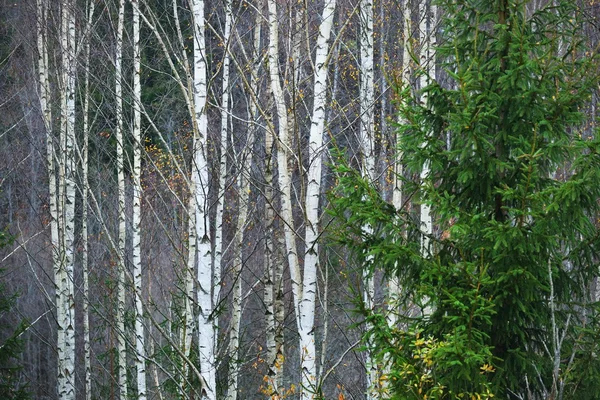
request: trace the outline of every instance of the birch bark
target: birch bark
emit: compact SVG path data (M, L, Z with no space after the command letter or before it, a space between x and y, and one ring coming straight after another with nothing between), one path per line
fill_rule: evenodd
M276 257L275 215L274 206L275 202L273 176L275 161L273 152L274 144L274 135L271 130L267 130L265 136L265 187L264 191L265 201L265 221L264 290L266 329L266 339L268 371L266 378L266 394L273 398L281 397L283 388L282 381L282 374L284 358L283 351L283 340L279 335L282 319L279 319L280 295L280 282L283 271L283 262ZM258 92L259 85L258 74L260 66L259 53L262 22L262 15L261 11L263 3L259 1L256 23L254 42L255 78L252 83L254 92ZM251 110L255 118L259 117L255 106Z
M213 291L213 304L217 305L219 301L221 282L221 267L224 229L223 222L223 216L224 206L227 156L228 148L229 108L230 62L229 47L231 32L231 28L233 17L231 0L225 0L224 4L225 12L225 22L222 40L224 51L222 66L222 92L221 115L220 144L219 173L216 212L216 226L215 239L214 262ZM217 316L213 325L218 326Z
M61 260L60 253L58 205L59 201L57 187L57 166L55 162L56 153L52 123L53 119L52 110L49 104L49 99L51 92L49 77L48 48L47 28L48 18L48 5L46 0L37 0L37 38L39 93L40 105L46 136L46 158L49 187L49 200L50 216L51 248L55 289L55 305L57 312L57 351L58 355L57 364L58 379L57 384L57 393L63 393L65 381L61 372L64 368L64 331L61 326L63 319L62 315L64 307L63 306L61 280Z
M124 157L122 92L123 78L122 72L124 15L125 7L125 0L119 0L117 34L115 60L115 108L116 120L115 135L117 143L117 169L118 191L118 243L117 266L117 311L116 315L117 335L118 380L120 399L125 400L127 396L127 372L125 330L124 324L125 308L125 286L126 234Z
M231 28L233 21L232 4L231 0L226 0L224 5L225 11L225 23L222 37L224 52L222 67L223 72L222 79L221 127L220 144L219 180L216 219L215 251L213 285L214 289L213 296L213 305L218 304L221 284L221 266L224 230L223 218L225 191L226 166L228 150L229 112L230 59L229 48L231 40ZM243 175L251 168L242 164L238 173L239 205L233 247L234 256L232 274L234 281L232 293L232 314L229 332L229 344L228 348L229 360L229 369L227 395L227 399L233 400L237 399L239 367L239 338L241 319L242 281L241 277L242 263L242 245L243 235L247 214L247 206L249 187ZM216 319L213 326L218 327Z
M273 156L274 140L274 130L268 129L265 133L265 155L264 159L265 177L264 191L265 203L265 243L264 266L264 291L263 296L265 304L266 338L268 372L266 376L266 394L273 398L281 398L282 384L282 372L284 359L283 350L283 340L278 334L281 329L280 310L280 282L283 271L283 261L276 258L275 241L275 224L273 171L276 162ZM258 0L254 36L254 70L252 85L254 93L258 93L259 83L258 75L260 68L260 51L262 23L263 16L261 11L264 3ZM252 103L251 112L255 119L259 119L257 107Z
M420 67L422 71L420 78L420 88L422 89L429 84L431 79L435 77L435 62L433 58L433 46L435 46L435 33L433 29L428 30L428 20L430 23L430 28L434 26L434 19L429 14L432 10L435 16L435 6L428 7L426 0L421 0L419 4L419 32L421 44L420 49ZM429 254L430 246L430 237L433 231L433 223L431 215L431 210L428 204L422 203L420 209L420 218L423 237L422 242L422 252L425 257ZM429 171L429 164L427 161L423 167L420 176L421 181L424 182L428 179ZM424 104L427 104L427 96L422 92L420 101Z
M360 101L360 120L359 135L361 144L362 162L362 174L373 184L377 184L375 157L374 114L374 75L373 4L371 0L361 0L359 12L360 28L360 91L359 95ZM367 393L367 399L374 398L376 391L375 385L377 381L377 366L372 360L368 349L365 355L365 362L367 369L366 381ZM363 297L365 304L369 309L373 307L374 283L369 273L363 273L364 287ZM369 225L364 227L367 232L372 229Z
M84 50L84 100L82 113L83 117L82 169L82 179L83 183L82 192L82 261L83 295L82 303L83 325L84 367L85 372L84 379L85 400L91 400L92 396L91 371L91 356L90 335L89 312L89 266L88 245L89 241L88 234L88 201L89 181L88 177L89 137L89 104L90 100L89 77L89 67L91 34L90 34L95 8L95 2L92 0L88 3L87 15L86 34Z
M59 203L59 217L62 221L63 229L60 233L61 247L61 257L60 290L62 290L60 305L63 309L62 324L59 320L59 329L64 330L64 335L62 368L59 372L63 385L59 394L60 399L75 399L75 321L74 286L73 282L74 270L74 253L75 191L76 160L75 153L75 59L75 19L73 5L70 0L64 0L61 4L61 36L62 54L61 58L62 78L60 83L61 97L61 149L59 175L59 189L62 193Z
M301 299L301 280L296 246L291 204L291 181L288 166L289 145L288 118L285 99L283 93L280 77L278 34L278 24L277 5L275 0L268 0L269 30L268 60L270 84L275 104L278 123L277 133L273 132L276 137L277 155L278 177L279 188L281 192L281 207L287 257L292 277L292 289L296 299ZM296 316L300 315L297 302L296 304Z
M145 335L143 311L142 290L141 231L141 204L143 195L141 181L141 150L142 146L141 123L141 91L140 76L141 70L140 59L141 55L140 40L140 24L139 7L133 6L133 120L133 202L132 225L132 238L133 252L132 256L134 288L135 320L135 344L136 354L135 361L137 380L137 400L146 400L146 374L145 361L146 357L145 346Z
M336 0L326 0L324 6L316 47L314 79L314 98L310 131L309 135L308 170L308 180L305 203L306 219L305 240L304 273L302 285L302 297L298 299L300 310L300 315L298 319L298 328L300 339L303 398L313 398L307 394L316 391L317 377L315 339L314 341L317 280L317 274L319 259L319 252L318 241L320 232L319 227L320 216L319 211L321 184L323 149L323 138L325 127L325 110L327 95L328 64L329 40L335 12Z
M202 393L202 398L210 400L216 399L215 330L212 319L213 309L213 281L208 198L208 166L205 153L208 124L206 112L207 88L207 73L205 39L204 0L192 0L193 27L194 39L194 107L196 127L194 141L194 161L192 177L195 187L195 224L198 253L197 264L197 297L199 309L198 324L200 370L204 379Z

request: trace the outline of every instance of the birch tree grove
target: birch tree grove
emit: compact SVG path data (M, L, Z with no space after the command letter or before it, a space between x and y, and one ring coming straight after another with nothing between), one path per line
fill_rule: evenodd
M598 238L598 159L594 117L598 99L598 65L592 51L600 41L595 22L598 12L592 3L459 0L424 1L363 0L337 1L78 0L0 2L0 361L0 398L16 398L25 391L37 399L297 399L456 398L593 399L599 391L597 354Z

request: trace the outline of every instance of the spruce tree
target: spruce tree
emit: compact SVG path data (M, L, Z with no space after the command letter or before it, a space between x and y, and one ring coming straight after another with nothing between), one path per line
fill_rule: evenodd
M598 274L598 201L600 197L600 142L585 129L585 109L597 80L595 60L585 51L580 10L567 1L550 2L542 9L531 11L526 2L515 0L444 0L439 3L446 16L441 23L439 46L436 50L439 66L453 83L444 87L434 81L420 90L428 102L420 103L407 88L399 88L403 127L399 153L405 168L405 207L398 211L381 199L376 190L347 165L338 166L339 187L332 197L333 212L342 225L337 238L351 247L364 266L372 271L380 268L400 279L403 290L402 306L394 311L404 313L404 324L389 327L383 312L364 311L373 328L368 335L379 351L381 362L391 362L390 386L397 398L457 398L468 397L592 399L599 393L600 366L598 361L596 309L593 287ZM431 247L424 256L421 247L423 233L413 210L423 204L430 205L437 229L430 238ZM410 305L426 307L430 313L411 314ZM430 172L423 180L418 178L427 163ZM367 224L373 227L371 234L360 229Z

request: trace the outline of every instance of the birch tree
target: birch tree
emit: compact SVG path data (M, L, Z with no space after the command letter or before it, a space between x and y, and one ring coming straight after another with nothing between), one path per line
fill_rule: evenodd
M305 203L306 220L305 239L304 270L301 298L296 300L299 305L298 329L300 337L303 397L307 399L311 398L307 393L315 390L317 382L316 350L314 337L317 283L317 273L319 261L319 247L318 242L320 234L319 224L320 216L319 212L323 153L323 137L325 133L325 111L327 96L328 63L329 47L328 43L333 23L336 4L335 0L330 0L325 2L316 45L314 80L314 93L312 117L309 137L308 168L308 178Z
M373 34L373 4L371 0L361 0L359 9L360 31L359 41L360 53L360 83L359 87L360 117L359 135L362 159L362 175L375 185L377 182L375 155L374 106L374 58L373 49L374 45ZM378 382L377 371L377 366L372 358L368 349L365 355L365 362L367 370L366 380L367 394L367 399L373 398L375 391L374 385ZM369 274L364 274L364 288L363 297L365 305L369 310L373 307L375 289L373 279ZM370 232L373 228L365 225L365 230Z
M117 310L116 314L118 373L119 392L121 400L127 399L127 369L125 327L124 321L125 315L125 305L126 253L126 223L124 153L123 128L123 75L122 71L124 19L125 11L125 0L119 0L117 29L116 36L115 59L115 113L116 123L115 130L117 157L118 213L118 232L117 277Z
M89 248L88 225L88 199L89 183L88 174L89 152L89 134L90 128L89 117L90 95L90 70L90 57L91 31L95 8L95 2L92 0L87 3L87 21L84 42L84 57L83 61L84 69L84 92L82 116L83 120L82 126L83 136L81 161L82 171L82 187L81 191L82 201L82 223L81 227L82 247L82 262L83 296L82 303L83 325L84 369L84 388L86 400L91 400L92 396L91 355L89 306L90 302L89 279Z
M274 134L269 128L265 133L264 141L265 145L264 170L265 225L264 268L264 290L263 297L265 305L266 339L266 357L268 369L266 377L266 386L263 391L272 398L281 396L283 389L283 369L284 355L283 341L279 333L282 328L283 318L279 318L283 311L283 306L281 297L281 278L283 274L283 262L276 257L275 243L276 239L275 235L274 186L273 178L275 165L275 161L273 152L274 146ZM257 5L256 20L254 30L253 65L254 70L251 90L258 94L260 82L259 78L260 66L261 33L263 21L262 8L265 4L259 0ZM258 106L252 101L250 109L251 117L258 121Z
M51 98L51 90L49 78L50 71L49 67L48 22L48 3L44 0L37 0L37 33L38 69L40 106L46 137L46 159L48 175L50 219L51 247L55 293L55 298L56 317L58 325L57 330L57 368L58 374L57 391L60 397L64 398L66 382L63 371L67 371L64 358L65 346L65 332L63 326L64 303L61 274L61 250L59 222L59 205L57 171L57 166L55 162L56 155L54 139L52 107L49 103Z
M419 1L419 12L418 16L419 24L420 46L420 74L419 83L421 91L421 102L427 105L427 93L423 90L435 77L435 61L433 57L433 49L435 45L435 6L430 4L425 0ZM429 254L430 238L433 232L433 223L431 213L431 207L425 202L420 205L420 218L422 229L422 250L424 255ZM429 163L426 162L420 174L420 179L424 182L428 180L429 172Z
M213 306L218 305L221 283L221 269L224 229L223 214L227 168L229 120L230 112L229 98L230 86L230 60L231 30L233 22L232 1L226 0L224 5L225 23L221 40L224 50L222 65L222 86L219 175L216 211L216 224L213 287ZM242 307L242 251L243 237L248 208L248 196L250 189L248 182L244 177L250 170L250 165L242 165L238 164L237 178L238 184L239 202L233 247L233 267L231 272L233 280L231 320L229 330L229 344L228 348L229 360L227 399L233 400L237 399L239 371L239 350ZM245 159L251 161L251 157L240 156L240 160ZM248 146L252 146L252 136L249 136ZM218 327L216 316L214 326ZM219 334L215 330L215 337Z
M141 208L142 196L141 173L141 153L142 147L141 122L141 94L140 75L141 71L140 24L139 7L133 6L133 97L132 101L133 107L133 196L132 234L133 252L132 258L133 266L134 301L135 307L135 363L137 375L137 395L139 400L146 400L146 374L145 361L146 357L145 346L145 335L143 306L141 244Z
M221 112L220 143L220 149L216 215L215 249L214 254L213 299L213 305L219 302L221 275L221 269L223 242L223 232L225 228L223 224L223 214L225 195L225 188L227 169L228 140L230 108L229 104L230 82L230 61L229 48L231 40L231 28L233 21L232 4L230 0L226 0L224 4L225 22L221 40L224 51L223 58L221 63L222 77ZM218 321L215 316L215 326L218 326Z
M193 99L195 118L194 122L196 126L194 134L192 177L194 183L195 211L195 222L198 257L197 262L197 299L199 308L198 323L200 370L204 379L202 391L202 397L211 400L216 398L216 362L215 358L216 330L213 324L213 269L211 248L208 194L209 180L208 165L205 152L207 148L206 142L208 125L206 112L207 86L207 71L206 60L204 0L191 0L194 43L194 84Z
M73 282L74 270L74 249L75 189L75 131L75 19L73 5L69 0L64 0L61 4L61 66L62 72L59 83L61 106L59 154L58 186L59 194L58 209L59 229L60 263L59 272L60 282L57 289L60 293L57 302L57 308L62 308L62 316L59 312L59 324L58 329L63 331L64 335L59 335L59 399L75 399L75 321L74 286Z

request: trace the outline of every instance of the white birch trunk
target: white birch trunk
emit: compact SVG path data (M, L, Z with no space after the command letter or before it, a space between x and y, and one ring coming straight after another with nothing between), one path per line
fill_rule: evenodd
M242 249L244 233L248 212L248 203L250 190L249 181L244 175L250 173L251 163L252 157L242 155L241 159L245 158L246 162L241 166L242 170L238 173L239 205L236 224L236 229L233 246L234 250L234 255L232 275L234 280L234 286L232 292L232 314L230 327L229 354L230 358L229 365L227 400L237 400L239 369L239 361L240 357L239 350L242 309L242 278L243 254ZM253 127L251 126L247 144L251 150L253 142Z
M275 0L268 0L269 31L268 59L270 84L275 104L278 123L278 133L275 138L277 146L278 182L281 193L281 215L283 224L286 247L286 253L292 279L292 289L294 296L295 310L297 318L300 314L299 305L302 294L300 270L298 260L291 204L291 181L288 166L289 141L287 108L281 84L279 71L278 26L277 5Z
M264 289L263 298L265 305L266 339L266 359L268 367L264 390L270 398L279 398L282 387L280 383L282 374L283 360L283 345L278 341L277 298L278 288L275 270L281 271L284 265L275 258L275 229L274 194L273 171L275 161L273 155L274 138L270 131L266 131L265 138L265 184L264 188L265 204L265 227L264 282ZM254 35L254 68L252 90L257 94L259 86L258 75L260 68L259 54L262 22L262 2L258 2ZM256 107L253 102L250 110L252 118L258 119Z
M360 120L359 135L361 143L363 177L367 178L373 184L377 186L375 157L374 128L374 75L373 5L372 0L361 0L359 13L360 25L360 91L359 95L360 101ZM370 353L367 349L365 356L365 362L367 369L366 382L368 400L374 398L376 392L377 374L377 367L371 359ZM366 307L370 309L373 305L374 289L374 282L369 273L365 271L363 275L364 281L364 288L363 297ZM365 231L372 231L371 226L364 226Z
M221 282L221 269L223 242L222 242L224 226L223 225L223 214L225 193L226 169L226 165L228 148L227 143L228 139L229 117L229 90L230 63L229 46L233 16L232 11L232 4L231 0L225 0L225 24L222 38L224 51L222 66L223 73L222 78L222 93L221 116L220 143L219 175L216 211L216 225L214 259L213 294L213 304L217 305L219 301ZM215 316L214 326L218 326L218 321Z
M432 45L434 45L435 36L434 32L428 32L427 26L428 18L428 9L426 0L421 0L419 4L419 32L421 45L420 48L420 60L422 72L420 79L420 89L423 90L435 76L435 62L432 56ZM420 216L421 228L423 236L422 243L422 250L423 256L428 256L430 249L430 236L433 231L433 225L430 206L422 202L420 209ZM429 171L429 164L427 161L423 167L420 176L422 182L428 179ZM420 102L426 106L428 101L425 93L422 92ZM431 22L432 27L434 22L432 17Z
M202 398L210 400L216 399L215 331L212 319L212 315L214 306L212 297L213 289L210 231L208 197L208 166L205 153L208 124L206 112L207 88L207 74L205 38L204 0L192 0L194 43L194 106L196 130L194 141L194 153L193 178L195 186L196 219L195 224L198 249L197 270L198 276L197 299L199 308L198 325L200 370L204 380L202 391Z
M277 398L280 389L277 383L277 376L281 371L280 364L277 359L278 358L276 336L275 300L276 292L274 276L273 270L276 262L274 255L274 216L273 203L274 199L273 194L273 157L272 153L273 141L272 135L267 132L265 138L265 207L265 243L264 266L264 292L263 297L265 305L266 339L266 357L268 366L266 394L273 398Z
M215 254L213 284L213 305L218 304L221 284L221 267L224 231L223 216L225 193L226 164L228 148L229 108L229 87L230 65L229 44L231 40L231 26L233 22L232 5L231 0L226 0L224 5L225 9L225 24L222 38L224 50L222 65L223 72L222 81L220 156L219 183L216 216ZM234 282L232 293L232 314L229 333L229 344L228 348L229 360L227 399L233 400L237 399L239 367L239 338L241 319L242 281L241 277L242 263L242 245L244 228L247 215L247 206L249 186L243 176L250 168L243 164L238 172L239 204L233 247L234 255L232 275ZM215 318L214 326L218 327L218 323Z
M59 200L57 189L57 170L55 162L56 155L52 123L53 119L49 99L51 92L49 80L49 74L47 32L47 9L48 5L45 0L37 0L37 38L39 90L40 104L46 135L46 157L49 185L49 194L51 246L55 291L55 304L58 324L57 331L57 373L57 393L64 393L65 381L63 373L64 367L64 329L62 328L63 312L61 269L61 253L58 207Z
M117 168L118 190L118 239L117 272L117 310L116 315L117 337L118 380L120 399L123 400L127 399L127 376L126 347L124 321L125 309L125 288L126 232L124 154L123 127L122 94L123 77L122 72L122 52L125 0L119 0L117 35L115 61L115 103L116 122L115 135L117 143Z
M323 147L323 138L325 126L325 110L327 95L327 88L328 68L327 59L329 47L328 43L333 23L336 4L335 0L326 0L324 7L317 42L315 62L314 83L314 97L311 126L309 137L309 156L308 180L305 204L306 219L305 240L304 274L302 286L302 297L300 303L300 314L298 328L300 340L303 398L313 398L310 394L316 392L317 379L316 356L316 349L314 337L315 328L314 324L316 307L317 273L319 258L318 240L319 236L319 205L320 201Z
M283 272L283 262L278 255L277 246L285 249L285 243L279 243L275 246L275 213L273 207L274 202L273 177L273 168L275 160L273 158L273 136L267 131L265 139L266 154L265 159L265 216L266 221L265 232L265 278L264 298L266 309L266 338L268 370L267 393L272 398L277 398L283 396L283 372L284 354L283 331L284 312L282 282Z
M86 32L84 55L84 85L83 124L82 179L83 183L82 194L82 261L83 295L82 303L83 325L84 367L85 372L84 379L84 384L85 400L91 400L92 396L91 371L91 355L90 336L89 313L89 277L88 244L88 193L89 189L88 168L89 115L89 103L90 99L89 80L90 36L90 30L92 25L95 6L95 1L91 0L88 4Z
M185 295L185 321L181 341L184 358L188 358L190 354L193 336L194 326L194 316L193 307L197 300L196 292L194 290L194 274L196 262L197 239L196 238L196 200L195 191L197 176L196 168L192 164L192 178L189 186L190 194L188 204L188 258L186 267L184 273ZM185 395L187 384L189 366L182 360L183 365L182 370L182 376L180 382L182 395Z
M62 377L64 384L58 398L65 399L75 399L75 313L73 277L74 273L74 234L76 173L75 136L75 20L73 5L69 0L64 0L61 4L61 42L63 49L61 60L62 75L61 88L61 144L62 148L59 187L63 193L59 203L59 216L63 221L61 261L60 286L62 293L60 297L61 305L63 309L62 324L59 320L59 327L64 333L62 368L59 372Z
M141 173L141 149L143 145L141 131L141 111L140 58L141 54L140 43L140 20L138 7L133 7L133 51L134 55L133 62L133 198L132 231L133 254L132 255L134 288L135 318L135 341L136 357L135 361L137 380L137 400L146 400L146 395L145 338L142 294L143 296L142 283L141 236L141 208L142 196Z

